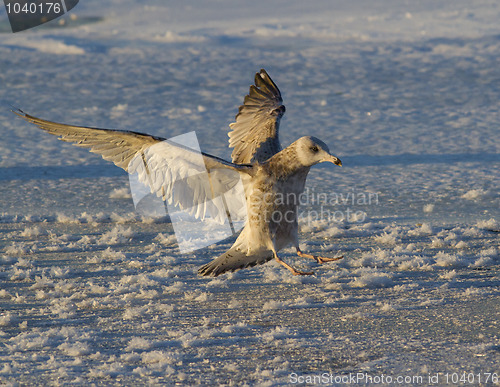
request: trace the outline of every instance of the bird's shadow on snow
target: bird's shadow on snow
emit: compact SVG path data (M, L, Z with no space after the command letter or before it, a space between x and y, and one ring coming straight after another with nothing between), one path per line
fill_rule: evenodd
M344 156L342 157L343 165L356 167L365 166L398 165L427 164L442 164L471 163L487 163L500 161L500 155L495 153L459 154L419 154L403 153L405 154L393 155L362 155Z
M119 168L106 164L98 164L94 165L70 165L48 166L17 166L0 168L0 181L23 180L36 180L40 179L57 180L65 178L86 178L109 177L114 177L126 175L126 172Z

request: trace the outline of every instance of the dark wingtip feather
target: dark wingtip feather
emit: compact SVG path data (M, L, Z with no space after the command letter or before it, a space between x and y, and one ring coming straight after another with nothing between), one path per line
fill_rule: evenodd
M24 112L22 109L12 106L12 107L11 111L18 116L27 121L31 123L37 124L35 121L36 117L30 115Z
M22 118L26 118L26 113L19 108L15 107L12 104L11 107L11 112L12 112L17 115L21 117Z
M272 96L274 96L281 100L281 92L277 86L265 70L261 69L259 73L256 74L255 79L255 84L258 88Z

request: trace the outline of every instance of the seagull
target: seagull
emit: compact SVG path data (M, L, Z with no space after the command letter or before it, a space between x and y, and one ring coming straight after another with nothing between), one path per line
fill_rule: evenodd
M222 207L209 200L215 198L214 185L222 193L235 187L235 179L228 177L230 173L235 174L243 184L243 199L238 202L247 208L244 226L231 248L198 270L198 275L215 277L221 274L265 263L273 259L295 275L313 275L313 272L299 271L277 256L280 250L290 245L294 247L298 256L313 259L319 264L339 260L344 256L330 258L305 253L299 248L298 229L298 214L299 196L303 193L307 176L311 167L318 163L329 162L342 167L340 159L332 155L327 145L317 138L310 136L301 137L283 150L278 137L280 121L285 112L281 92L263 68L255 76L255 80L238 111L234 122L230 124L229 147L233 148L231 162L163 138L137 132L76 126L47 121L28 114L19 109L12 111L22 118L64 141L86 148L130 173L137 172L140 180L150 188L151 192L181 208L188 208L195 217L202 218L209 213L216 214L223 209L229 216L228 203L224 202ZM184 182L181 189L176 189L175 180Z

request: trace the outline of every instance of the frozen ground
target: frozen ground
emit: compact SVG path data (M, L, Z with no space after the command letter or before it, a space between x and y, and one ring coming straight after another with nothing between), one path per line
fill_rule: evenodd
M373 378L388 376L407 385L445 384L464 374L476 384L494 385L496 380L487 373L500 373L500 195L500 108L500 6L497 1L325 1L233 2L150 2L86 0L73 9L77 19L11 35L3 7L0 16L0 137L0 383L8 385L169 384L290 385L300 377L366 375ZM192 254L180 255L168 219L147 219L134 212L125 173L92 154L63 143L16 118L9 110L11 104L37 116L68 123L142 131L168 137L196 130L202 150L229 159L226 131L255 73L264 66L283 91L287 112L281 126L284 145L307 133L323 139L344 163L344 168L314 167L308 180L310 201L303 207L302 238L304 250L346 257L340 263L318 266L284 251L284 259L300 268L315 270L315 277L296 278L273 263L213 279L199 278L195 270L228 248L230 240Z

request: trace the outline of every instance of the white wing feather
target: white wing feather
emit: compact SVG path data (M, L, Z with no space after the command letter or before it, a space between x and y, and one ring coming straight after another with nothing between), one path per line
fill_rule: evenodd
M252 165L237 165L211 155L194 150L163 138L135 132L74 126L44 120L17 110L16 114L62 140L81 147L89 148L91 152L100 154L105 160L109 160L129 173L137 173L139 181L149 187L151 192L195 217L203 219L208 216L219 222L223 222L228 211L233 218L245 219L246 213L245 197L239 173L253 174Z

